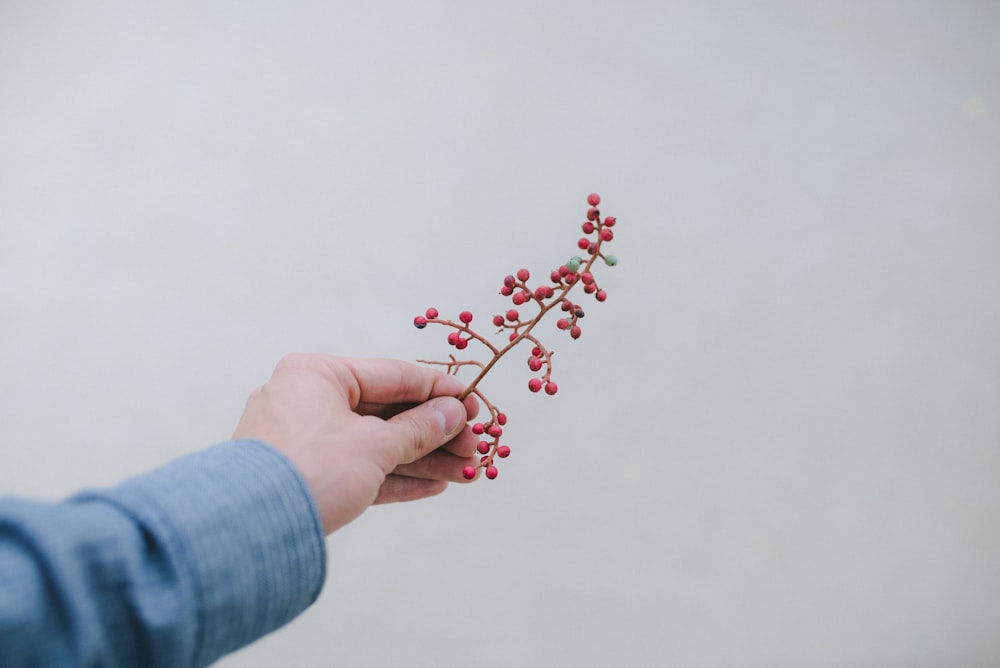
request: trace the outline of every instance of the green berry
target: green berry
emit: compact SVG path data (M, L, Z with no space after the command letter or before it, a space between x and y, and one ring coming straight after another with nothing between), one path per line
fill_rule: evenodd
M581 265L581 261L578 257L574 257L566 262L566 268L571 272L577 272Z
M615 266L618 262L616 255L608 255L604 258L606 265L611 266Z

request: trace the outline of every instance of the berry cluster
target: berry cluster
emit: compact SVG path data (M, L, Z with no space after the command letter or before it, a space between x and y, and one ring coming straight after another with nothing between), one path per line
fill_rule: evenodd
M479 387L479 383L496 363L518 344L527 341L533 346L527 361L529 370L539 375L528 380L528 389L535 394L543 390L548 395L555 395L559 387L552 379L552 353L532 332L546 314L558 306L563 315L556 322L557 329L568 332L571 339L579 339L582 334L581 320L585 317L584 308L567 297L577 285L582 285L583 292L603 303L607 298L607 292L599 286L592 270L599 258L608 266L617 265L617 257L603 253L602 247L614 238L615 216L602 217L598 208L600 197L596 193L587 196L588 208L582 228L584 235L576 243L582 255L575 255L549 274L549 282L530 286L531 272L523 268L503 279L500 294L510 299L514 307L525 307L537 309L531 317L523 316L520 308L509 308L505 313L494 315L492 321L500 333L507 332L507 343L501 347L493 343L470 327L474 317L471 311L461 311L457 321L441 318L437 308L428 308L425 313L414 318L413 323L419 330L432 323L451 328L447 336L448 344L458 350L465 350L471 342L477 341L492 353L492 359L485 363L474 359L460 360L452 353L447 361L417 360L422 363L446 366L448 373L457 374L462 367L471 366L478 368L478 373L458 398L475 394L489 411L489 420L471 425L473 433L482 437L477 446L481 456L479 467L466 467L462 474L468 479L474 478L482 467L487 478L494 479L498 474L494 459L507 457L510 453L510 447L499 443L508 417L488 400Z

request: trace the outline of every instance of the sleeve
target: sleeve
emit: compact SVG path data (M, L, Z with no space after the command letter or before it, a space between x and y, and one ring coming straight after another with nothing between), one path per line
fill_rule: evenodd
M263 443L248 440L226 443L181 459L108 490L83 493L60 503L42 503L13 499L0 500L0 666L204 666L284 625L316 600L325 579L326 556L322 525L311 495L295 467L282 455Z

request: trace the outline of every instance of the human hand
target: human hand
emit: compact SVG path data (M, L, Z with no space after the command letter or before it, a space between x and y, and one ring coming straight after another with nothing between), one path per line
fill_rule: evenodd
M270 380L252 392L232 438L249 438L263 441L286 455L301 472L314 497L327 534L355 519L371 504L413 500L441 493L450 482L465 482L463 467L477 464L476 446L478 439L465 422L477 414L478 404L472 395L462 402L455 398L465 386L452 376L402 361L378 359L353 359L314 354L291 354L279 361Z

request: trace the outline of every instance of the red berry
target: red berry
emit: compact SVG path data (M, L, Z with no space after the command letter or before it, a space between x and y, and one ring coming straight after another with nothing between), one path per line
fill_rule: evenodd
M587 201L590 206L596 206L600 203L601 199L598 193L592 193L587 197Z
M596 284L592 283L584 286L584 292L588 294L591 294L595 292L597 288Z
M564 330L570 327L570 322L567 318L562 318L557 321L557 328L563 330Z
M573 326L570 332L572 338L577 339L581 336L582 330L580 326Z
M504 320L503 316L499 315L495 315L493 318L493 324L498 327L503 325L504 324Z
M593 243L588 244L588 245L586 249L588 253L592 255L596 252L597 248L597 244Z
M496 438L502 435L503 431L502 427L498 425L494 424L494 425L490 426L487 432L491 437Z
M468 345L469 340L458 337L456 344L455 342L455 347L460 350L465 349Z
M616 218L613 216L607 216L604 220L604 226L607 227L612 227L614 226L616 222Z
M554 283L560 283L562 279L562 275L559 270L553 270L550 274L550 280Z
M512 322L519 320L519 312L515 309L509 309L506 314L506 319Z
M528 270L524 268L518 270L516 275L518 279L522 282L526 281L530 278L530 274Z
M428 319L434 319L438 317L439 313L436 308L431 307L427 309L425 314Z
M460 335L456 332L452 332L447 335L447 340L450 345L457 346L460 339Z
M549 395L554 395L558 391L558 387L555 382L549 381L545 386L545 392Z
M580 249L586 250L591 243L588 239L584 237L579 239L577 244Z
M507 417L504 413L500 412L502 413L497 413L495 420L496 420L497 424L504 425L507 423Z
M567 284L570 285L574 284L578 278L578 274L574 273L570 273L564 279Z
M588 221L582 224L582 231L586 234L590 234L594 232L596 228L592 222Z
M605 290L601 289L596 292L595 297L599 302L603 302L606 300L607 296Z
M489 456L488 455L486 456L482 456L479 461L480 461L480 464L486 464L486 463L491 461Z
M599 211L596 207L591 207L587 212L587 218L592 221L597 220L599 216Z
M501 445L497 450L497 456L501 458L505 458L509 456L511 450L510 450L509 446L505 445Z
M477 446L477 450L480 454L484 454L484 455L488 453L490 449L490 444L486 441L479 441Z
M593 275L589 272L585 272L581 274L581 278L582 282L586 285L592 284L594 281Z
M459 318L463 323L468 324L473 320L473 314L468 311L464 311L460 313Z
M528 360L528 364L529 368L533 371L538 371L542 368L543 364L542 360L538 357L530 357Z
M500 290L500 294L503 296L509 296L513 294L514 290L513 286L508 286L504 285Z
M529 390L532 392L538 392L542 387L542 381L536 378L531 378L528 383Z
M600 236L602 240L608 242L612 240L614 236L613 231L607 228L601 230Z
M476 422L472 425L471 429L474 434L479 435L483 434L485 430L484 424Z
M476 468L469 466L465 466L462 471L463 477L469 480L473 479L476 475Z
M531 352L532 356L539 357L542 355L542 350L540 347L536 346L534 347L533 347Z
M573 303L567 300L564 300L560 306L561 310L565 311L569 311L573 309Z
M419 329L423 329L428 324L427 319L423 316L416 316L413 321L414 326Z
M514 287L516 284L516 278L512 275L508 275L504 277L503 283L505 287Z
M495 479L498 474L498 469L494 466L488 466L485 470L485 474L488 479Z
M512 332L509 336L509 341L513 342L514 340L518 338L519 334L516 332Z
M526 293L522 292L517 292L512 297L512 302L516 305L523 305L526 300Z

